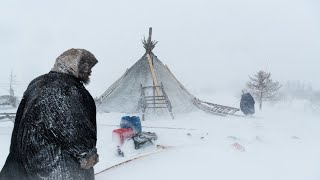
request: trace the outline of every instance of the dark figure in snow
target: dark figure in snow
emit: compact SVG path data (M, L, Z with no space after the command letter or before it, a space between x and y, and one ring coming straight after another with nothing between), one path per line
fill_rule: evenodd
M58 57L53 68L50 72L35 79L30 83L24 94L17 111L11 142L10 152L0 175L0 180L90 180L94 179L94 172L93 167L98 161L98 156L96 146L97 135L96 130L96 108L93 98L85 88L83 84L89 83L89 77L91 73L91 69L97 62L96 58L90 52L83 49L69 49Z
M255 102L251 94L249 93L245 93L242 91L243 94L241 95L240 108L242 112L246 115L254 114L255 113L255 109L254 106Z

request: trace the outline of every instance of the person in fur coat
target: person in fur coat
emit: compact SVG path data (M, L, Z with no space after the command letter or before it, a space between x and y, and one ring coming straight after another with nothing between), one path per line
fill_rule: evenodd
M94 55L88 51L83 49L69 49L59 56L50 72L34 79L29 85L22 98L17 111L11 141L10 151L4 166L1 171L0 176L0 180L94 180L94 174L93 166L98 162L98 157L96 146L97 137L96 124L96 108L94 100L83 84L89 84L92 67L98 62Z

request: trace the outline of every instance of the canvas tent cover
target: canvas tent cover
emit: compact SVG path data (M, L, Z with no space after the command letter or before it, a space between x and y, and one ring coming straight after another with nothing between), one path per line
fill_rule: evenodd
M138 104L140 99L140 83L144 86L153 86L153 80L149 65L148 63L147 54L146 54L130 68L126 71L124 75L118 79L115 83L111 85L101 97L97 100L98 110L104 112L114 112L135 113L139 112L139 108ZM198 108L193 104L194 98L176 79L168 68L155 55L151 54L153 62L154 69L157 77L158 82L163 84L166 93L171 102L173 112L188 112Z

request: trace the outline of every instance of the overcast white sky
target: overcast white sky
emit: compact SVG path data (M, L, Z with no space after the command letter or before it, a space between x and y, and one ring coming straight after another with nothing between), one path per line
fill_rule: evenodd
M210 0L196 0L192 1L184 0L149 0L85 1L81 0L73 1L60 0L50 1L31 0L25 1L12 0L0 2L0 93L4 93L12 69L19 84L16 88L18 95L21 96L29 82L36 77L49 71L52 67L56 57L69 48L82 48L90 50L97 58L99 62L93 70L92 80L88 88L93 96L99 96L119 77L145 53L140 40L148 34L148 27L153 26L153 39L160 41L153 51L163 63L167 64L182 83L192 92L196 94L207 91L222 91L228 89L234 92L241 91L249 76L261 69L272 73L273 79L281 81L294 80L311 83L315 89L320 89L320 3L316 0L226 0L222 1Z

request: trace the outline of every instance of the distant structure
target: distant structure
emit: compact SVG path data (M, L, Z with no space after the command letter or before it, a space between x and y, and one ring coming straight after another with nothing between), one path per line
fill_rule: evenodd
M149 28L149 36L147 40L145 38L142 40L143 46L146 50L145 54L116 81L98 98L96 100L97 107L99 111L104 112L140 113L142 113L142 118L144 121L145 114L150 113L158 114L169 113L173 119L175 113L184 113L200 109L210 113L221 115L228 115L233 114L240 110L237 108L229 107L202 101L194 96L177 80L168 67L169 66L163 64L152 51L157 43L157 41L152 40L152 28Z
M8 106L17 107L18 101L17 97L15 96L13 88L13 84L15 83L14 77L12 73L12 71L10 76L9 91L9 95L0 95L0 107L3 106Z

